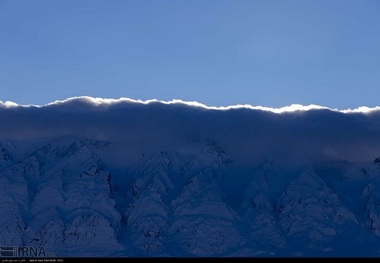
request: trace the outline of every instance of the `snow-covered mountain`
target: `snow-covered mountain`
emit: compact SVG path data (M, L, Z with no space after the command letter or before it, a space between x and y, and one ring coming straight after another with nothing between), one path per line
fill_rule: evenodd
M30 109L27 120L20 118L9 126L9 130L1 127L0 156L0 245L5 246L40 246L61 256L315 256L380 256L380 150L378 142L372 134L378 134L377 117L339 114L322 110L284 115L249 110L220 112L169 105L153 107L142 105L135 108L128 106L103 110L75 104L76 111L51 108L57 119L51 119L60 129L56 130L47 122L45 128L51 128L50 132L38 132L41 128L31 124L30 116L40 117L46 108ZM14 116L16 112L3 109L0 113L0 123L3 116ZM361 128L346 129L351 123L364 123ZM330 130L325 127L326 119L332 119ZM113 120L115 114L120 117L119 123ZM50 118L50 112L44 112L43 116ZM342 138L338 132L342 124ZM22 131L20 123L26 123ZM28 109L20 108L21 114Z

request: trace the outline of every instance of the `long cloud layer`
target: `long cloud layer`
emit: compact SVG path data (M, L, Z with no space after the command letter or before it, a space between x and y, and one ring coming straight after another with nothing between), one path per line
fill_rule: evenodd
M184 148L203 143L217 143L227 150L235 159L248 162L269 156L280 156L287 161L304 159L321 160L325 158L330 160L359 161L370 160L380 155L380 107L372 108L363 107L351 110L339 110L313 105L306 106L296 105L280 108L270 108L247 105L240 105L224 107L209 107L200 103L177 100L166 102L155 100L143 101L124 98L118 99L108 99L85 97L79 97L51 103L43 106L29 105L20 105L10 102L0 102L0 136L4 139L31 140L55 136L71 135L111 141L124 147L129 147L131 153L139 154L145 151L152 151L172 145L180 145Z
M0 108L23 107L44 107L48 106L74 103L78 102L86 104L90 106L101 106L106 107L121 103L130 103L149 104L153 103L172 104L182 104L195 107L200 107L205 109L216 110L243 109L261 110L275 113L279 113L299 111L304 111L320 109L327 109L333 111L344 113L369 113L379 111L380 107L369 107L363 106L353 109L347 109L341 110L334 108L330 108L313 104L309 105L291 104L293 105L278 108L259 106L255 106L247 104L241 104L226 106L210 106L194 101L185 101L177 99L169 101L164 101L155 99L147 100L136 100L128 98L111 99L85 96L81 96L77 97L74 97L63 100L59 100L49 103L46 105L32 105L34 104L26 105L18 104L11 101L0 101Z

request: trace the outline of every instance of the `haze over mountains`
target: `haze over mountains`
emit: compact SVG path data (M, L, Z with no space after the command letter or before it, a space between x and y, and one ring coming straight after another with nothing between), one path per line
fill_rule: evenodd
M111 100L82 97L42 106L19 106L12 103L0 103L0 244L10 246L41 246L61 256L380 256L380 111L365 109L344 112L316 106L307 107L295 106L280 110L250 107L208 108L196 103L165 103L157 101L145 103L128 100Z

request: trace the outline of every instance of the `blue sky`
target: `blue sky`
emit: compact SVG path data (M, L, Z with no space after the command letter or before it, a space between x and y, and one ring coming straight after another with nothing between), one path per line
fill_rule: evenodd
M261 0L138 0L134 1L122 0L104 1L92 0L0 0L0 101L9 100L24 104L43 104L59 99L84 95L109 98L129 97L134 99L195 100L211 106L219 106L245 103L273 107L295 104L317 104L341 109L362 106L380 106L380 1L374 0Z

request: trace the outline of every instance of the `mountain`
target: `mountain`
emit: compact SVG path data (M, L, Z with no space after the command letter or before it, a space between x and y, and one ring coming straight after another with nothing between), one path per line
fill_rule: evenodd
M49 255L97 257L282 257L347 256L380 257L380 174L379 114L341 113L324 109L280 114L250 109L207 109L174 104L170 105L155 103L149 105L132 103L94 106L82 101L72 101L43 107L0 108L0 246L43 247Z
M239 171L232 175L230 167L234 163L223 148L213 143L194 145L192 150L181 147L167 147L158 152L142 156L138 162L131 166L126 166L124 173L113 175L99 156L107 152L112 143L72 137L53 139L19 159L11 157L6 145L2 144L3 167L0 173L1 197L1 243L10 246L38 246L62 256L324 256L358 255L363 256L379 256L377 245L380 240L380 196L379 181L380 167L377 160L363 164L360 168L357 164L338 165L334 177L309 165L289 171L270 159L265 160L250 171L249 181L233 194L242 196L240 203L230 201L238 198L226 190L226 181L231 175L239 181ZM115 185L116 176L128 177L130 182L123 185ZM358 197L354 202L347 196L347 190ZM17 148L17 142L11 142L12 148ZM123 200L122 208L115 200Z

